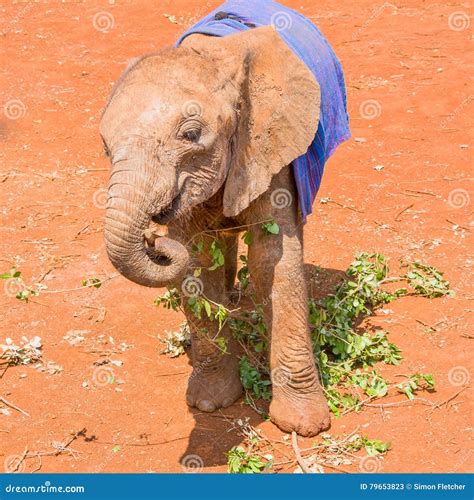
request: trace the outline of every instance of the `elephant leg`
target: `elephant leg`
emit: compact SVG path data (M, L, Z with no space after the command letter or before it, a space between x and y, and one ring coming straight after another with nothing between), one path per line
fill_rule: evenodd
M218 321L209 319L204 309L201 312L201 319L197 318L195 314L187 303L188 297L184 296L185 311L191 334L191 346L193 371L188 382L187 395L187 402L189 406L195 407L205 412L211 412L222 407L228 407L242 395L242 388L239 375L238 359L235 354L235 344L229 328L225 326L219 331ZM197 257L198 266L202 266L202 273L199 278L187 278L195 281L202 292L196 299L206 298L216 303L226 304L226 268L223 266L213 271L206 270L211 266L208 253L210 241L204 248L203 255ZM215 340L224 338L225 347ZM225 242L220 241L222 249ZM186 285L183 290L186 296Z
M282 430L288 432L294 431L303 436L313 436L328 428L330 423L329 409L321 386L312 348L308 318L308 300L303 263L303 249L302 226L296 210L296 201L285 207L274 207L271 202L271 191L284 186L289 199L297 200L291 177L285 179L286 174L282 173L271 186L269 192L258 201L251 215L258 220L272 218L278 223L280 230L279 234L269 234L263 230L260 224L251 226L252 241L249 247L249 268L252 282L255 288L258 303L262 304L268 330L271 334L270 362L273 390L273 395L270 407L270 419Z

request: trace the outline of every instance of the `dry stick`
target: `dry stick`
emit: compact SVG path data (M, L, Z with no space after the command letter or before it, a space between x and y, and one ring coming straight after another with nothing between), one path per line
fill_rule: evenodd
M304 473L312 473L311 469L309 467L304 459L302 458L301 453L298 446L297 439L297 435L295 431L293 431L292 434L292 447L296 457L296 459L299 465Z
M399 217L405 212L414 206L414 204L411 204L411 205L405 208L400 212L397 215L394 220L397 221L399 221Z
M75 450L69 450L68 448L71 443L78 438L79 435L84 434L87 428L83 428L83 429L74 433L69 440L64 443L59 443L58 447L52 446L56 450L52 452L37 452L30 454L25 448L25 452L21 460L18 464L15 470L17 470L21 463L27 458L37 458L39 462L37 468L30 472L36 472L41 469L42 465L42 456L57 456L64 452L69 451L74 457L74 453L80 453Z
M376 408L394 407L399 406L403 406L407 404L415 402L419 402L425 405L430 406L435 406L435 403L423 398L416 398L412 399L409 399L397 402L390 403L372 404L367 404L367 402L364 406Z
M28 453L28 447L26 446L22 456L20 458L15 466L11 472L17 472L21 464L22 464L26 457Z
M122 446L132 446L136 447L151 446L158 446L168 444L172 442L181 441L179 440L189 439L189 436L182 436L184 437L180 437L168 440L161 442L149 443L151 442L143 443L131 443L123 442L119 444ZM117 445L117 442L113 442L101 441L95 440L94 443L98 444Z
M155 375L155 377L165 377L172 376L185 375L188 373L186 372L177 372L175 373L167 373Z
M345 443L346 442L355 434L359 431L360 427L360 425L358 425L354 430L343 439L342 438L341 443Z
M39 471L42 467L42 460L40 455L36 455L37 458L39 462L38 466L33 470L30 472L33 473Z
M92 287L97 287L97 285L101 285L106 282L111 280L121 275L118 273L115 274L97 282L91 283L88 284L81 287L59 290L43 290L40 292L44 294L47 293L62 293L83 290Z
M4 403L6 405L12 408L29 417L31 416L26 412L17 406L11 403L4 398L0 396L0 401Z
M431 324L426 323L421 320L417 319L415 319L415 321L421 324L426 327L430 328L433 331L437 332L439 330L433 326L429 325Z
M253 223L225 228L214 229L204 230L198 233L188 240L187 244L191 243L196 238L201 235L208 234L212 235L213 234L221 232L228 232L234 230L241 229L245 229L251 226L267 223L272 221L272 219L266 219L268 220L264 220ZM217 219L215 218L211 223L215 221Z
M336 205L342 208L346 209L359 213L365 213L364 211L357 209L356 208L341 204L341 203L331 200L330 199L328 203L331 203Z
M352 473L351 472L328 463L324 462L323 466L325 467L329 467L330 468L346 474Z
M57 450L56 455L57 455L66 450L71 443L75 440L81 435L85 435L86 430L85 426L83 429L72 434L71 438L63 444L62 442L61 445Z
M0 370L4 364L5 366L5 367L1 373L0 375L0 379L4 376L6 372L11 365L10 361L5 363L0 363Z
M448 219L445 219L446 221L454 226L459 226L457 227L465 230L469 232L472 231L468 228L455 223Z
M466 390L468 386L465 386L462 388L454 394L447 399L439 403L437 403L435 404L433 409L435 409L439 408L443 405L448 403L454 399L465 390Z
M406 191L418 194L433 196L436 196L436 194L431 192L425 191L421 191L415 190L408 189L404 190Z

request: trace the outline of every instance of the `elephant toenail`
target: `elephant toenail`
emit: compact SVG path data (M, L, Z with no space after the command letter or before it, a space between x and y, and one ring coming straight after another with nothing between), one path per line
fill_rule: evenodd
M213 412L216 408L215 404L212 401L208 400L202 400L197 403L198 410L199 409L204 412Z
M194 400L191 396L187 396L186 399L187 404L192 407L194 406Z

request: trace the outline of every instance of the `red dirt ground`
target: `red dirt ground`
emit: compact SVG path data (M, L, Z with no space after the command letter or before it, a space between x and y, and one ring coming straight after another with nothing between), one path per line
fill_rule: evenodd
M282 433L240 402L222 412L231 420L189 410L185 403L186 380L191 369L186 355L174 360L158 354L162 346L156 336L177 328L183 317L151 305L158 291L142 288L118 276L98 288L80 289L82 280L93 275L103 279L115 273L105 254L102 234L104 194L109 169L98 134L100 114L112 85L131 58L173 43L182 30L220 2L179 0L155 2L127 0L122 2L2 3L1 14L2 69L0 135L2 141L0 180L1 212L0 271L5 272L15 263L27 283L44 282L49 290L26 304L3 292L0 298L0 339L40 336L44 345L44 359L60 364L64 371L51 375L26 366L9 368L0 380L0 396L27 412L28 416L10 408L10 415L0 415L0 462L25 452L52 451L51 442L65 442L72 432L87 431L70 445L78 453L42 456L42 472L181 472L183 456L200 455L206 472L226 471L224 452L243 440L232 426L232 419L245 416L268 437L281 440ZM436 393L420 395L435 403L446 402L435 408L414 403L377 409L368 407L334 421L330 434L343 436L355 431L393 443L380 469L386 472L460 472L469 470L472 427L469 387L472 355L468 351L472 335L472 232L470 179L472 162L468 121L472 108L468 74L472 74L472 54L466 49L470 35L468 2L397 1L376 5L371 1L286 0L288 4L312 19L323 31L342 62L345 71L353 139L341 147L329 163L313 214L306 227L306 262L334 271L346 269L356 250L380 251L396 263L400 257L427 262L443 270L457 296L443 299L404 298L390 305L390 314L377 314L368 324L387 328L393 341L403 349L404 360L399 367L381 367L393 381L399 373L432 372L437 382ZM102 358L105 350L124 365L113 367L116 383L103 386L93 383L94 363ZM84 341L72 347L63 337L81 330ZM19 469L32 472L40 467L37 459L26 459ZM290 448L279 448L277 462L293 456ZM382 402L405 401L401 394ZM111 17L95 18L95 14L106 11ZM293 472L294 463L280 469ZM357 464L346 468L358 473ZM303 447L315 440L301 440Z

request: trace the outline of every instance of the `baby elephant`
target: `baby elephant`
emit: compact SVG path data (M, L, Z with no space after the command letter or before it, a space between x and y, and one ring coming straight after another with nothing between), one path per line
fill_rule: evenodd
M204 296L214 303L228 304L236 276L238 231L248 230L251 238L248 250L248 264L257 303L262 304L267 330L271 334L270 365L274 381L270 418L282 430L310 437L327 428L331 420L313 355L308 320L307 294L303 265L303 226L320 180L314 181L314 165L322 167L324 160L344 138L342 132L336 137L329 120L324 131L321 125L324 113L328 116L338 107L329 103L325 112L323 85L273 26L263 26L259 19L239 18L234 9L231 18L220 11L207 17L209 24L190 31L178 45L141 58L128 67L113 90L102 119L100 130L112 166L105 226L106 247L111 262L128 279L148 287L174 287L185 292L195 268L203 268L199 278ZM212 340L218 333L217 321L197 318L184 303L191 331L193 372L187 390L187 403L207 413L231 405L243 394L235 349L227 324L218 335L226 337L230 352L224 353ZM211 271L210 246L215 239L224 251L225 264ZM262 229L262 222L274 220L280 228L279 233L270 235ZM191 246L198 241L204 242L203 252L191 252ZM337 82L338 61L334 58L330 71ZM341 98L342 115L346 120L345 101ZM294 24L308 22L298 14ZM229 31L212 33L216 26ZM275 4L264 0L265 7Z

